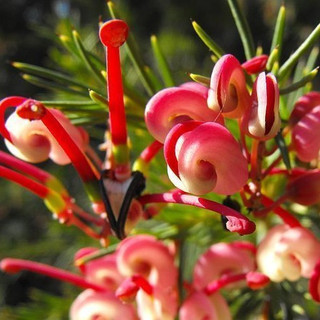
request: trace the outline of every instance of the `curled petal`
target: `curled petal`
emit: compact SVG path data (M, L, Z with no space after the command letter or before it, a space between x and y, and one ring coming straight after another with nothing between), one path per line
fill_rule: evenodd
M251 108L248 109L243 119L243 125L248 135L254 138L262 140L266 140L274 137L280 129L281 123L279 112L279 88L275 77L271 74L267 74L263 73L260 73L254 84L252 95L252 101Z
M73 303L70 310L70 320L83 320L106 319L121 320L125 319L128 320L137 320L133 307L130 305L124 304L114 296L114 294L110 292L96 292L90 289L88 289L81 293L76 299Z
M130 277L136 275L142 276L154 289L151 295L142 290L137 293L138 312L141 319L174 319L177 311L177 284L178 274L177 269L174 263L174 257L168 248L161 242L151 236L143 235L136 235L138 236L128 238L122 241L117 250L117 262L119 271L125 276Z
M15 112L8 117L5 125L10 135L11 141L5 140L6 145L10 152L17 157L26 161L35 163L44 161L49 158L56 163L62 165L70 163L70 159L65 153L59 144L46 127L40 120L33 120L23 119ZM52 109L51 112L68 132L78 146L82 149L84 149L87 143L87 137L66 118L63 113L56 109Z
M213 244L203 255L201 255L196 264L194 269L193 282L195 288L199 290L203 289L211 282L219 279L225 275L232 275L246 273L255 270L255 259L250 250L239 247L236 245L224 243Z
M151 98L146 107L145 118L148 129L155 139L163 143L169 131L175 124L189 120L216 121L223 124L223 120L218 112L210 110L207 106L207 95L208 89L203 85L195 83L189 83L182 86L163 89Z
M246 82L243 70L238 60L232 55L228 54L220 58L214 67L211 76L210 87L207 100L209 108L218 112L222 112L224 116L231 118L240 118L249 105L250 103L250 97L246 87Z
M180 189L186 192L201 195L212 191L221 194L232 194L240 190L242 186L246 183L248 176L247 161L242 154L238 143L227 129L221 125L213 122L200 123L190 121L187 123L176 125L169 133L165 142L164 149L164 153L168 166L168 171L169 177L173 184Z
M320 243L310 231L302 227L291 228L286 225L278 225L270 230L267 235L259 245L257 253L257 262L259 269L273 281L279 282L285 279L292 281L296 281L301 277L309 278L316 263L319 259L320 255Z
M294 106L294 108L290 116L289 120L289 124L292 126L299 122L304 116L314 108L318 106L320 106L320 92L314 92L314 91L306 94L298 99Z
M229 308L224 298L218 293L213 294L209 297L202 292L194 292L184 301L180 309L179 314L179 319L182 320L219 320L231 320L231 316Z
M313 160L318 158L320 149L320 103L318 106L314 107L311 111L307 112L293 128L292 131L292 143L293 149L297 152L297 156L301 161L305 162L309 162Z
M92 260L86 264L85 273L85 279L90 282L98 284L102 286L111 291L115 291L125 278L119 273L116 260L116 254L110 254L101 258Z

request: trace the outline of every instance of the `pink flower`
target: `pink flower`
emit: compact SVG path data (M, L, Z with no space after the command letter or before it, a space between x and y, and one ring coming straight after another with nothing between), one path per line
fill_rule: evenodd
M186 192L199 195L214 192L221 194L232 194L240 190L247 181L248 177L247 161L242 154L239 144L225 127L217 123L211 122L205 122L189 121L184 123L177 125L171 130L166 139L164 147L164 153L168 168L168 175L173 184L178 188Z
M167 246L153 237L145 235L137 235L134 237L130 237L122 241L118 247L117 252L117 263L119 271L124 277L132 277L137 275L143 277L154 290L151 294L145 291L150 291L149 287L144 290L139 290L136 297L137 306L139 317L143 320L160 320L164 319L169 320L175 318L177 311L178 304L177 297L177 288L178 272L174 262L174 256Z
M216 64L213 69L211 76L209 93L208 94L208 107L217 112L222 112L223 115L230 118L240 118L243 114L250 104L250 97L246 87L246 81L244 72L238 60L232 54L228 54L221 57Z
M145 114L145 119L148 130L155 139L163 143L168 133L172 127L178 123L184 122L189 120L210 121L216 121L223 124L223 118L219 115L218 111L213 111L208 108L206 98L207 100L208 89L203 85L196 83L187 83L177 87L167 88L160 91L151 98L146 107Z
M242 121L242 125L247 132L248 135L259 140L265 140L273 138L280 131L281 121L279 111L279 88L275 77L271 74L265 74L264 72L259 74L254 84L252 95L251 107L247 109Z
M206 287L211 282L219 279L225 275L232 275L245 273L255 270L255 259L254 252L255 248L250 242L236 242L232 243L218 243L211 246L205 253L201 255L196 264L194 269L193 280L193 284L196 289L200 290Z
M30 120L21 118L15 111L8 118L5 125L10 134L11 142L5 138L6 145L10 152L17 157L26 161L35 163L44 161L49 158L56 163L60 165L64 165L71 162L69 158L41 120ZM81 150L85 149L88 143L88 137L83 130L80 130L71 123L61 111L52 108L51 112L66 130Z
M294 106L294 108L290 115L289 123L292 127L293 126L299 122L302 118L314 108L320 105L320 92L313 92L315 91L307 93L298 99Z
M228 306L224 298L218 293L208 296L202 292L196 291L189 296L183 303L180 309L179 314L179 319L182 320L231 320L231 314Z
M319 139L320 131L320 102L319 105L315 107L310 111L303 116L297 124L293 127L292 132L292 147L296 151L298 159L304 162L309 162L313 160L318 158L320 149L320 137Z
M320 257L320 243L308 229L301 227L290 228L288 225L277 225L271 229L261 243L259 244L257 254L257 263L260 271L269 277L272 281L279 282L284 280L295 281L302 277L309 278L316 263Z
M122 303L119 299L117 299L112 292L97 292L91 289L87 289L80 294L75 300L72 304L69 315L71 320L94 320L98 319L129 320L137 320L133 306Z

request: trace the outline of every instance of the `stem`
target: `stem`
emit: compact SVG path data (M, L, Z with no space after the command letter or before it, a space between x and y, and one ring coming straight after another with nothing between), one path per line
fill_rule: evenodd
M98 291L105 291L107 290L103 287L87 281L81 277L70 272L47 265L31 261L20 259L8 258L4 258L0 264L0 268L4 271L10 273L16 273L25 270L33 272L66 282L70 283L74 285L85 289L89 288Z
M297 227L301 227L301 225L298 219L297 219L290 213L286 210L281 207L280 206L281 203L287 199L288 195L284 195L274 202L273 200L266 196L262 194L261 197L261 201L263 205L267 207L268 211L272 211L282 219L284 223L293 228Z
M77 227L81 230L87 235L95 239L99 239L100 237L101 236L97 233L91 228L84 223L76 217L74 216L73 215L70 221L73 225Z
M125 113L124 109L123 92L121 73L120 57L119 52L119 47L115 47L107 46L107 76L109 105L109 109L110 127L112 143L115 145L126 145L127 141L127 133Z
M248 148L246 142L244 130L241 130L241 118L240 120L239 118L238 123L240 130L240 138L241 146L247 160L250 161L250 154L248 150Z
M260 167L259 152L260 141L255 139L252 142L251 152L250 159L251 167L250 176L252 180L256 180L258 179Z
M74 203L70 203L70 207L74 213L80 217L82 219L90 223L92 223L98 226L102 226L104 224L104 220L98 217L93 216L88 213Z
M2 151L0 151L0 163L5 164L3 165L9 166L17 170L34 178L40 182L44 184L50 179L54 178L55 179L52 175L45 171L40 169L37 167L12 156Z
M3 166L0 166L0 177L2 177L8 180L16 183L30 191L38 196L43 199L45 199L50 193L50 189L42 184L39 183L11 169L7 168Z
M240 235L252 233L255 229L255 224L247 218L240 213L217 202L206 199L200 198L196 196L185 194L174 193L166 192L168 193L156 194L149 194L141 196L138 200L142 205L150 203L170 203L183 204L197 207L205 209L216 212L228 218L227 226L228 230L234 232L238 232Z
M148 163L153 159L163 146L163 144L156 140L155 140L148 146L143 150L139 157L142 160L146 163Z

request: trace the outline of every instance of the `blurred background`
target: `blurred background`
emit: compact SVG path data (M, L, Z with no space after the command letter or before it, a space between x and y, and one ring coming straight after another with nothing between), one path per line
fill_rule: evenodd
M19 72L10 64L13 60L57 69L56 61L60 56L57 47L59 34L68 23L75 27L86 39L86 45L94 47L98 42L97 37L99 17L105 20L109 18L106 3L102 0L89 1L85 0L1 0L0 5L0 99L12 95L40 98L49 96L54 97L53 93L43 88L39 88L23 80ZM235 26L226 0L205 1L179 0L114 0L115 4L119 7L133 32L145 61L152 65L150 42L150 35L156 34L175 77L176 83L181 83L188 80L188 71L209 76L212 69L212 63L208 49L195 34L191 24L192 19L198 22L226 52L234 54L243 63L244 57L240 39ZM32 259L69 269L75 251L81 247L95 244L77 230L60 225L54 221L40 200L16 185L0 180L0 259L6 256ZM67 310L78 289L66 287L54 281L32 274L22 273L18 275L6 276L0 273L0 319L67 319ZM286 0L287 18L282 59L286 59L315 27L320 21L320 0ZM276 17L283 0L241 0L240 3L243 8L253 33L255 43L261 45L265 52L269 51ZM75 174L70 177L63 168L58 168L49 163L40 164L61 178L68 187L81 197L83 192ZM314 82L316 88L320 88L319 76ZM0 149L5 149L4 145L0 141Z

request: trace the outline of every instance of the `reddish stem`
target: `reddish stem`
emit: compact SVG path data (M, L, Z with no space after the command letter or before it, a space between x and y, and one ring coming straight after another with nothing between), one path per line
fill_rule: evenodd
M143 150L139 158L143 160L144 162L148 163L153 159L163 146L163 144L156 140L153 142Z
M111 137L113 145L127 145L127 133L123 94L123 90L121 73L120 54L119 48L126 40L128 33L128 25L122 20L115 19L107 22L100 27L100 40L107 48L107 61L106 59L107 71L108 97L109 101L109 116Z
M66 282L70 283L74 285L85 289L89 288L98 291L105 291L107 290L103 287L87 281L81 277L70 272L47 265L31 261L20 259L8 258L4 258L0 264L0 268L5 272L12 273L16 273L21 271L26 270L40 274Z
M275 202L273 200L262 194L261 197L262 204L271 210L282 219L284 223L293 228L296 227L301 227L301 225L298 219L297 219L291 214L286 210L281 207L280 208L280 203L284 201L284 198L286 198L286 196L282 197Z
M183 204L197 207L213 211L225 216L228 219L227 226L228 229L233 232L238 232L240 235L247 234L254 232L255 228L255 224L247 218L240 213L232 209L214 201L206 199L200 198L196 196L185 194L181 194L177 192L173 193L167 192L168 193L156 194L149 194L141 196L138 200L143 205L150 203L170 203Z
M230 284L241 281L246 280L247 273L241 273L243 274L229 275L225 275L220 278L221 279L215 280L213 281L206 286L203 290L206 295L211 295L215 293L219 290L225 287Z
M0 166L0 177L2 177L18 184L32 192L41 198L44 199L47 197L50 192L49 188L13 170L5 167L4 166Z
M92 223L98 226L102 226L105 223L104 220L99 217L93 216L88 213L85 211L80 207L74 203L69 203L70 207L75 214L76 214L84 220L90 223Z
M36 179L42 183L44 184L51 178L53 178L53 176L47 172L35 166L25 162L6 153L2 151L0 151L0 163L5 164L3 165L9 166L15 169Z
M126 145L127 141L127 133L125 113L124 108L123 93L120 62L119 47L115 48L110 46L107 49L107 66L108 86L109 108L109 116L111 137L113 145Z

